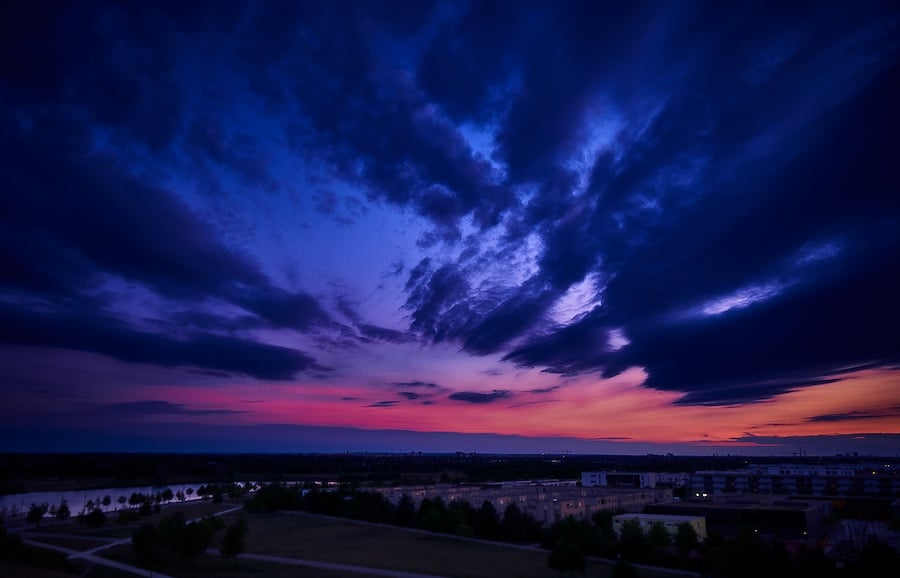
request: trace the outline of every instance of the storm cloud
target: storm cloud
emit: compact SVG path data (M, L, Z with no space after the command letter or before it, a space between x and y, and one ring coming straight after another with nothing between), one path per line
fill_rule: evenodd
M239 379L357 388L331 397L361 401L361 407L438 409L449 404L480 412L525 391L563 396L567 380L592 378L601 383L640 371L643 392L671 394L673 405L718 407L772 400L788 393L833 385L856 371L897 372L900 280L900 171L900 10L885 2L807 6L770 2L598 3L299 2L277 7L228 1L185 4L15 2L0 8L0 342L4 348L53 348L204 375L223 384ZM858 422L880 414L849 407L846 412L824 408L807 423ZM153 406L146 395L119 409L190 415L180 404Z

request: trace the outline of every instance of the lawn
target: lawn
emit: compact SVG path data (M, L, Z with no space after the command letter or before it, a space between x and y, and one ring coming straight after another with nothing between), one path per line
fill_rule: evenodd
M349 521L295 514L270 514L248 517L249 532L245 549L249 552L429 574L458 578L494 578L498 576L514 576L520 578L552 578L560 574L547 566L548 553L516 549L497 545L457 540L452 538L360 524ZM588 561L586 576L605 577L610 575L611 565Z
M341 572L245 560L229 560L213 555L203 555L193 559L179 559L175 557L164 557L153 569L158 572L179 578L208 578L212 576L219 578L362 578L362 574ZM104 557L129 564L136 564L131 546L117 546L102 553ZM91 573L87 578L102 578Z
M246 552L304 560L312 560L457 578L495 578L499 576L513 576L517 578L554 578L560 574L547 566L548 553L457 539L451 537L359 523L348 520L307 515L303 513L245 515L250 530L245 545ZM236 562L213 555L204 555L193 558L180 558L169 552L154 570L181 578L203 578L211 576L226 578L244 578L257 577L358 578L361 574L316 569L242 559ZM97 553L102 556L130 564L135 562L131 545L120 545ZM604 562L588 561L585 576L592 578L610 578L612 566ZM96 541L60 536L46 540L82 550L100 544ZM87 574L88 578L118 577L118 572L95 568ZM672 578L671 574L640 569L640 578ZM192 508L184 513L190 518L208 514L209 510ZM130 535L131 530L120 527L109 533ZM78 531L69 526L71 534L96 535L84 529ZM217 548L224 533L218 532L212 545ZM225 516L226 521L237 517L237 512ZM202 509L212 504L196 504ZM46 578L59 576L47 573ZM227 505L216 505L223 510ZM156 520L157 516L142 521Z

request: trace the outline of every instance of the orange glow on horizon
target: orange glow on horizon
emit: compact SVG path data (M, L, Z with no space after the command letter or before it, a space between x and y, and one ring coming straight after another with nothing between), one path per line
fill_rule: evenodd
M508 397L481 404L450 400L447 390L414 392L424 397L412 401L398 395L398 389L319 383L264 384L236 384L225 387L186 388L175 386L149 387L145 398L168 399L196 410L225 409L243 412L189 416L194 421L240 425L265 424L288 424L380 430L390 429L429 432L485 433L538 437L563 437L658 443L742 446L761 445L752 438L900 432L900 412L896 407L896 392L900 386L900 375L884 370L867 370L841 376L840 381L797 389L764 401L726 406L675 405L681 394L643 387L645 375L641 369L635 368L607 381L593 376L578 376L551 392L510 391ZM166 421L185 420L185 415L167 416Z

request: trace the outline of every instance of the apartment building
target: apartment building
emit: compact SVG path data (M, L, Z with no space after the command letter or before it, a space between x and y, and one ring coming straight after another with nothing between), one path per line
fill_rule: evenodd
M890 465L833 465L780 464L776 465L752 466L745 469L726 471L697 471L691 476L690 485L692 494L696 497L734 493L787 494L817 496L845 496L900 497L900 474Z
M590 520L594 513L601 511L612 511L640 512L649 504L666 501L672 499L672 490L668 488L650 488L628 489L593 487L580 487L574 484L561 484L545 485L539 482L513 482L481 485L462 485L442 484L423 486L394 486L374 489L393 503L398 504L404 494L409 496L418 507L422 500L440 497L448 504L458 501L466 501L477 508L485 501L491 502L495 509L501 514L510 504L514 504L540 522L549 525L570 516L579 519Z

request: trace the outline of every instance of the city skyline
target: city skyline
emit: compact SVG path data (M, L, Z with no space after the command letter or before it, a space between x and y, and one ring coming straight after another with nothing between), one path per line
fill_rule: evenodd
M20 2L2 8L0 119L0 451L112 451L644 453L783 455L900 454L900 172L900 10L878 2L787 6L777 3L338 2L141 4Z

